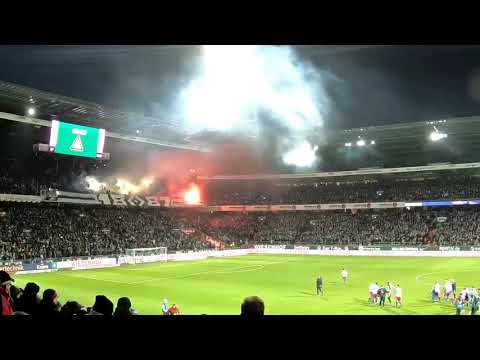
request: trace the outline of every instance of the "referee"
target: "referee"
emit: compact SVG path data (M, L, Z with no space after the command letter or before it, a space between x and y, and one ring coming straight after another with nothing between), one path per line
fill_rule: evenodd
M321 293L323 296L323 280L321 276L317 276L319 277L316 280L316 285L317 295L319 295Z

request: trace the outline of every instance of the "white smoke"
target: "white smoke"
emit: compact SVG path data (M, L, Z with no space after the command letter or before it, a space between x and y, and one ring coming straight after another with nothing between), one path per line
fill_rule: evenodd
M304 141L285 153L282 158L283 162L288 165L293 165L299 167L308 167L312 166L315 162L317 158L316 157L316 151L318 150L318 146L313 146L306 141Z
M231 130L239 130L254 134L258 128L258 115L260 111L268 111L272 119L283 128L286 128L293 137L306 139L313 129L323 126L323 117L328 111L329 102L324 89L322 74L306 63L299 62L292 49L286 46L224 45L209 45L203 47L203 63L202 70L181 93L180 102L187 129L192 133L207 130L227 132Z
M107 185L106 183L103 183L99 181L94 177L90 176L86 176L85 180L89 189L95 192L98 192L102 190L106 189Z
M114 193L125 194L137 194L145 191L151 186L153 182L153 178L149 177L144 178L137 184L123 178L115 178L111 183L98 181L98 179L92 176L87 176L85 179L88 185L88 189L89 189L95 192L104 191L109 191Z

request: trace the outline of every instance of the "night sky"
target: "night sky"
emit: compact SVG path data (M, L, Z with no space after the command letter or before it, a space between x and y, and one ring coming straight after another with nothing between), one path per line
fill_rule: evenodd
M480 46L381 46L365 47L359 46L330 48L307 46L298 48L300 58L313 61L318 69L329 74L326 84L327 92L331 99L331 110L326 120L327 126L340 128L378 125L476 115L480 115ZM121 110L158 113L169 107L179 89L186 84L198 65L199 48L193 46L0 46L0 79L32 87L115 107Z

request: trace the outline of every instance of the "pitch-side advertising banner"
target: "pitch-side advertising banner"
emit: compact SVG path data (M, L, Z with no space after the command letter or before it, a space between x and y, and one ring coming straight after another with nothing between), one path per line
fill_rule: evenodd
M57 269L70 269L75 270L97 268L118 266L117 259L116 257L102 257L100 258L84 259L70 260L66 260L57 262Z
M400 208L405 207L405 202L377 202L375 203L366 203L322 204L284 205L257 205L253 206L245 205L234 205L212 206L207 207L210 211L231 212L247 212L270 211L308 211L331 210L358 209L377 209Z
M211 257L217 257L240 256L251 254L301 255L334 256L391 256L398 257L402 256L409 257L415 256L422 257L480 257L480 248L473 248L469 251L463 250L446 250L434 251L409 248L394 248L397 250L383 250L370 248L369 250L354 250L347 247L327 246L320 246L315 249L305 246L296 246L288 249L282 245L258 245L253 248L247 249L223 250L213 250L205 251L168 254L168 261L189 261L205 259ZM23 264L18 262L12 263L0 263L0 269L8 272L12 274L23 274L39 272L48 272L66 269L76 270L111 267L118 266L122 264L132 264L125 255L118 257L106 257L91 259L69 260L65 260L54 263L49 263L49 265L41 264L30 270L25 269Z
M21 262L0 262L0 271L4 271L10 274L14 274L18 272L20 272L24 270L23 263Z

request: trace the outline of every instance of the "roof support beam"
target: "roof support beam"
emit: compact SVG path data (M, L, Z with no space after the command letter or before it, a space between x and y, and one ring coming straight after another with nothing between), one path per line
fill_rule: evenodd
M154 139L142 137L126 135L107 131L106 134L107 137L114 138L127 141L143 143L178 149L203 152L207 152L211 151L208 148L194 145L181 144L164 141L158 139ZM29 124L32 125L47 127L51 127L51 121L44 120L36 118L23 116L2 112L0 112L0 118L2 119Z
M292 179L324 178L365 175L381 175L418 172L434 171L457 170L480 168L480 162L475 163L453 164L442 164L422 166L396 168L362 169L350 171L327 172L315 173L274 174L263 174L241 175L220 175L208 177L209 176L199 176L198 180L208 181L229 180L269 180Z

